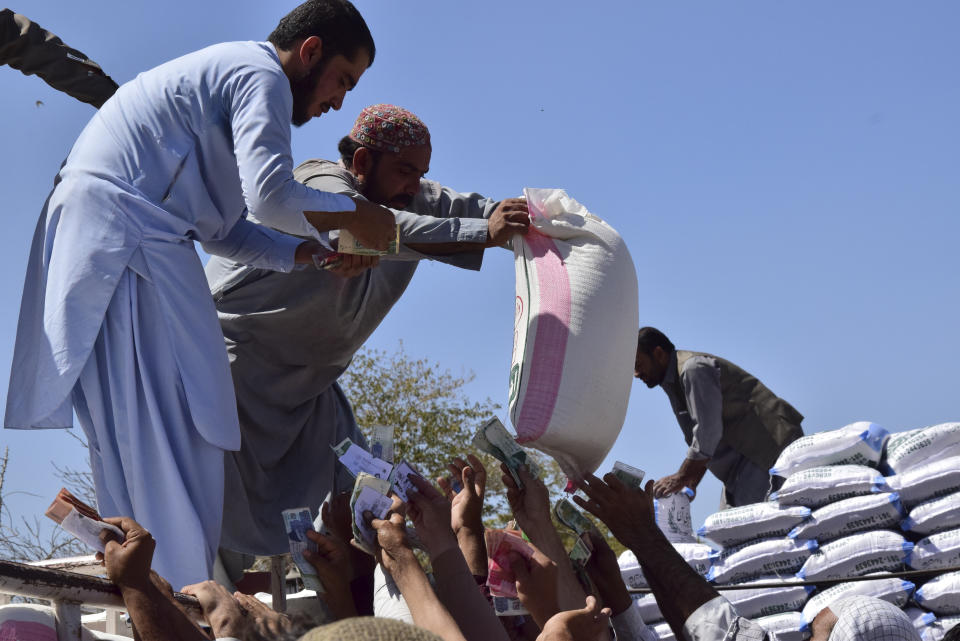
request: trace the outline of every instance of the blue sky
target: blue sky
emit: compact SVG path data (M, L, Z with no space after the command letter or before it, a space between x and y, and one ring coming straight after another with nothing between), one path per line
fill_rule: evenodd
M960 356L957 256L960 152L960 78L958 74L960 5L950 2L817 2L632 3L484 2L358 0L378 45L376 60L338 114L332 112L294 132L294 160L334 156L336 144L363 105L389 101L413 110L431 127L434 149L430 177L454 188L499 198L518 195L525 186L562 188L622 232L638 268L641 322L662 328L679 347L713 352L739 363L804 413L807 433L871 419L894 431L959 419L955 368ZM410 355L430 357L452 370L477 373L469 393L505 404L512 339L514 275L511 254L492 249L480 273L461 272L440 264L423 264L405 296L368 344L392 351L401 339ZM293 3L162 2L27 0L15 7L98 61L119 82L178 55L221 41L264 38ZM5 230L0 242L0 365L3 401L30 238L56 170L93 110L9 68L1 68L0 179ZM686 449L663 393L636 382L625 427L609 458L631 462L655 478L675 471ZM41 513L58 487L49 461L79 466L83 453L63 433L1 431L0 442L12 450L7 489L35 491L39 497L17 496L11 506L20 513ZM696 523L715 509L720 485L706 480L693 509Z

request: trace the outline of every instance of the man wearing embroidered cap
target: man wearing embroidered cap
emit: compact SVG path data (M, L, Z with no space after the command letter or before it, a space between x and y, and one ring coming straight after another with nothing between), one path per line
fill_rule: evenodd
M350 133L339 142L340 161L308 160L295 169L295 178L309 187L365 199L392 208L399 230L399 253L383 256L340 255L341 265L331 270L309 269L280 275L213 256L205 269L224 333L235 387L243 437L242 449L226 459L226 509L221 544L223 558L236 558L223 550L262 555L284 553L288 547L279 511L294 505L319 505L329 493L351 488L353 481L344 471L339 473L330 446L347 437L365 443L337 381L359 349L405 291L421 259L432 259L465 269L479 270L485 248L503 244L516 233L525 233L530 222L523 199L492 200L473 193L459 193L423 177L431 162L431 139L426 125L412 113L397 106L380 104L363 109ZM333 257L338 235L333 231L324 238Z
M811 641L920 641L920 636L907 616L901 609L890 603L874 597L859 595L845 598L822 610L811 623Z

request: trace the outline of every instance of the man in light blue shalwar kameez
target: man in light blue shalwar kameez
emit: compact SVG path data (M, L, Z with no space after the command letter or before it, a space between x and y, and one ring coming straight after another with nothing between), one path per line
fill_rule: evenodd
M86 126L61 169L38 223L27 270L4 424L12 428L68 428L74 409L88 438L99 509L104 516L130 515L151 531L158 542L154 568L177 588L210 578L220 535L223 495L223 452L241 446L236 407L222 336L194 240L208 252L267 269L289 272L296 262L307 262L320 229L354 228L376 245L385 244L394 224L390 212L345 197L311 189L293 180L289 123L300 124L340 104L373 59L375 48L363 18L347 0L310 0L283 19L268 41L218 44L144 72L120 88ZM248 210L274 230L246 220Z

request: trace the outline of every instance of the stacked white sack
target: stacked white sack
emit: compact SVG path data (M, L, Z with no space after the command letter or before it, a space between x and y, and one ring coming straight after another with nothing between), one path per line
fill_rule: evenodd
M702 527L698 529L697 534L707 538L724 548L728 548L747 541L753 541L785 535L811 515L810 508L800 506L784 507L769 501L724 510L708 516Z
M891 474L900 474L914 467L960 454L960 422L951 422L898 433L891 436L886 448L884 461L885 471Z
M849 498L883 492L889 490L885 478L877 469L862 465L837 465L833 466L821 466L805 469L789 476L778 491L773 492L770 496L770 500L775 500L782 506L803 506L814 509Z
M829 504L814 511L809 519L795 528L787 535L791 538L804 539L814 539L820 543L825 543L847 535L868 530L895 527L899 524L904 515L898 494L890 492L863 496L857 496Z
M948 615L939 617L925 627L921 632L921 641L942 641L945 637L947 633L955 627L960 625L960 615Z
M960 456L954 456L921 464L907 469L903 473L885 478L890 489L898 493L905 508L911 509L921 503L946 496L960 491Z
M805 562L818 547L817 542L812 540L798 540L782 537L763 540L725 549L707 574L707 580L719 584L727 584L745 581L766 575L782 576L791 576L801 568Z
M881 459L884 444L889 436L887 430L872 422L856 422L839 429L805 436L791 443L782 451L770 473L774 476L788 477L803 470L828 465L850 464L876 466Z
M902 522L902 530L923 536L955 528L960 527L960 492L958 492L922 503L910 510L908 518Z
M711 568L714 559L718 553L708 545L699 543L672 543L675 549L698 574L705 577ZM649 587L641 568L633 552L627 550L618 557L618 562L622 578L627 587L633 589L641 589Z
M509 413L520 443L542 450L556 459L569 478L576 479L596 470L615 442L624 423L632 382L639 316L637 278L633 260L621 236L614 229L560 189L524 189L531 220L529 234L514 237L516 285L515 327L509 391Z
M923 584L914 594L914 601L923 608L939 615L960 615L960 570L941 575Z
M772 641L804 641L810 637L810 633L803 626L803 622L801 613L796 611L793 611L757 618L753 620L768 632Z
M907 559L907 563L913 570L927 570L952 567L960 567L960 529L953 529L931 535L917 542Z
M822 609L829 607L839 599L850 596L870 596L887 601L901 608L907 605L915 588L915 583L898 578L888 577L870 581L861 581L842 583L818 592L815 596L811 597L803 609L802 616L805 626L808 626Z
M886 530L880 530L851 535L823 545L811 555L797 574L798 578L810 581L851 578L881 571L893 571L901 569L908 554L915 547L899 533Z
M718 589L718 592L732 603L739 614L747 618L754 618L800 610L813 590L811 586L795 585L787 585L783 587L747 589ZM761 584L781 581L781 577L773 576L766 576L739 585Z

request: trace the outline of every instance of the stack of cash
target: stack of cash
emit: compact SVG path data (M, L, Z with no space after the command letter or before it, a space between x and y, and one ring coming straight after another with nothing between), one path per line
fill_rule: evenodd
M378 478L364 472L360 472L357 477L350 501L351 511L353 515L353 537L358 545L370 554L374 554L374 545L376 538L376 533L366 522L363 517L365 511L371 512L375 518L381 519L386 516L392 505L392 501L387 495L392 487L388 478Z
M65 530L90 547L100 552L105 552L105 543L110 540L121 542L125 539L124 532L115 526L105 523L96 510L78 499L63 487L44 514L55 521Z
M389 478L393 491L405 504L408 500L408 492L416 489L415 485L409 480L411 476L423 478L419 471L412 464L405 460L401 460L393 469Z
M617 460L613 467L612 473L625 485L634 489L641 489L645 473L644 471Z
M488 556L488 577L487 584L493 596L517 597L516 578L511 568L509 553L514 552L527 559L531 558L533 554L533 549L522 537L521 532L514 530L496 530L488 529L484 533Z
M370 452L355 444L349 438L345 439L332 448L341 463L356 477L363 473L382 479L388 479L392 470L392 465L384 460L373 456ZM390 453L392 458L392 440L391 442Z
M583 513L579 511L575 505L565 498L561 498L554 504L554 513L557 519L564 525L575 532L579 536L587 532L599 532L595 525Z
M399 227L395 226L395 237L389 242L388 249L384 251L370 249L364 246L354 237L352 233L345 229L340 229L337 250L339 253L362 255L373 255L378 256L392 254L398 254L399 240Z
M306 536L306 532L314 527L313 519L309 507L286 509L282 513L288 539L290 552L294 562L299 570L305 588L322 594L325 590L314 567L302 556L305 550L317 551L317 545Z
M517 471L520 465L527 465L529 473L536 478L540 473L537 465L525 450L517 444L498 418L494 417L489 420L477 431L472 440L474 447L491 455L507 465L513 478L519 487L523 486Z

